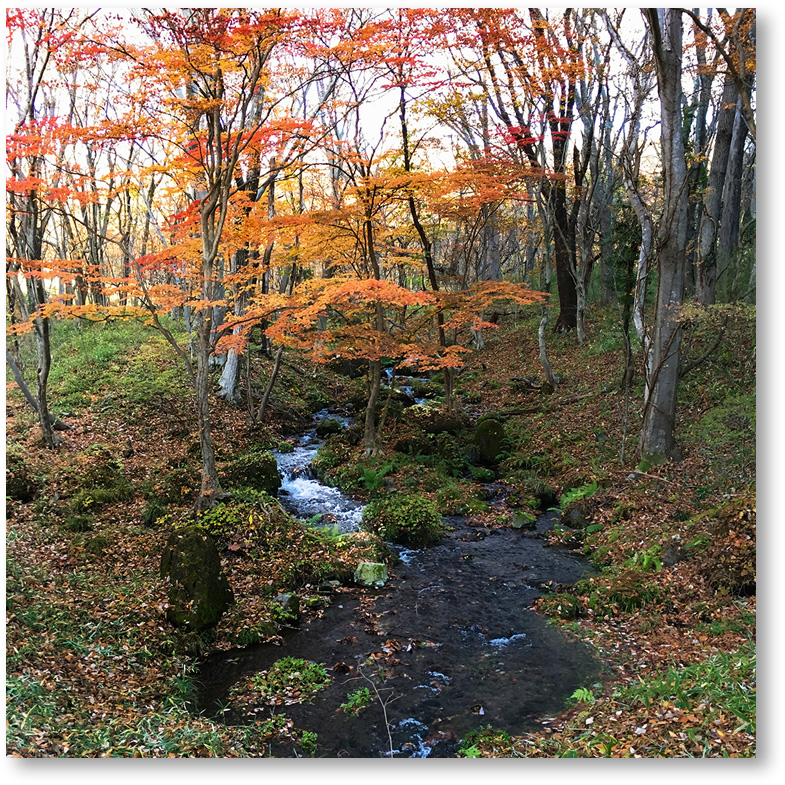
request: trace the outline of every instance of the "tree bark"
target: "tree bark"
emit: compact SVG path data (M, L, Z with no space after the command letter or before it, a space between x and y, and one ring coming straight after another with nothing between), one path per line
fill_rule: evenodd
M210 383L211 326L210 308L203 308L199 313L197 319L197 368L195 378L195 388L199 433L199 440L202 459L202 470L200 494L195 504L195 510L203 510L212 507L216 501L225 495L221 486L217 470L216 459L211 430Z
M683 136L681 132L682 14L679 9L646 9L646 14L652 33L661 109L661 127L664 204L658 230L657 266L659 275L654 329L650 348L652 375L647 381L648 390L639 445L640 465L645 466L680 458L674 431L681 353L680 307L683 301L687 228L687 171Z
M733 130L738 94L734 80L730 75L726 75L719 114L711 164L701 217L698 246L696 298L701 305L713 305L716 300L717 261L717 243L718 227L722 210L722 203L733 135Z
M736 109L733 132L733 137L730 149L725 191L723 200L718 241L718 255L720 259L730 259L737 247L741 220L741 204L742 182L744 163L744 152L747 139L747 126L738 103Z

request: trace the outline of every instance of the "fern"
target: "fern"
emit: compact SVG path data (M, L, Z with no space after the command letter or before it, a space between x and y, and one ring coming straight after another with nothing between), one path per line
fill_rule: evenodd
M598 487L596 480L592 480L591 483L571 489L561 496L559 504L559 508L563 513L569 505L579 500L590 497L597 491Z

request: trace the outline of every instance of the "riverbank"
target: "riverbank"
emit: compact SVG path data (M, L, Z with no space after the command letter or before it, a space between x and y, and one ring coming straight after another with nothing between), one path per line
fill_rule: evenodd
M754 367L747 364L748 339L735 341L732 354L705 365L685 382L681 409L685 461L634 475L634 464L620 459L622 443L632 452L640 389L633 388L625 428L624 397L613 384L620 376L620 352L603 337L579 349L569 336L552 336L550 349L563 384L551 397L529 389L521 379L536 353L536 329L509 325L472 359L457 386L462 409L475 423L484 415L507 411L508 458L490 476L449 476L452 446L442 437L442 452L419 464L392 448L412 433L402 414L388 417L384 435L387 452L360 467L351 444L341 465L361 497L392 483L396 488L416 487L448 510L470 516L473 529L511 527L512 516L494 510L478 489L495 481L521 509L535 502L533 479L550 487L557 500L593 483L586 527L553 532L551 540L592 561L602 575L575 588L557 586L539 602L555 623L592 645L611 675L582 685L566 712L549 711L536 730L516 738L502 729L463 738L463 755L623 756L754 755L754 583L755 513L754 490ZM54 375L54 398L69 405L57 412L75 426L54 456L40 449L34 419L15 389L8 390L7 427L11 471L28 477L33 492L7 499L8 754L24 756L264 756L271 752L265 727L251 723L232 725L195 714L197 666L208 652L251 644L265 632L271 596L321 553L325 563L335 558L334 543L313 541L305 559L295 536L263 566L227 556L223 562L241 603L222 619L211 640L184 636L165 621L166 592L159 576L160 552L173 526L186 514L198 473L187 416L187 393L162 345L130 335L126 353L108 356L89 332L73 337L75 362ZM285 369L281 397L266 428L247 429L242 408L216 403L216 439L221 460L295 441L314 411L352 396L357 381L293 364ZM305 621L322 613L317 580L303 593ZM152 499L177 498L158 519L145 517ZM80 494L86 478L100 479L106 494ZM361 555L340 552L347 574ZM125 369L122 387L115 382L120 365Z

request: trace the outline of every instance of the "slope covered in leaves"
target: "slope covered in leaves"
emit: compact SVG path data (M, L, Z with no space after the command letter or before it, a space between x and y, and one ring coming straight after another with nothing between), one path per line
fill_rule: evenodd
M516 739L496 728L463 740L466 756L750 756L755 750L755 498L754 322L746 311L733 314L724 343L683 380L679 424L684 460L637 474L632 456L640 418L640 381L626 394L619 384L622 374L621 338L612 312L595 315L587 344L579 348L571 335L548 335L548 349L561 385L550 395L541 389L535 316L509 314L498 332L485 331L486 347L470 357L455 386L465 422L504 412L506 447L494 479L507 493L508 507L490 509L476 494L474 477L455 476L446 495L442 472L460 464L451 441L435 436L443 453L426 466L406 461L393 448L411 435L411 422L392 405L383 429L384 453L364 462L359 447L330 441L343 479L364 497L384 492L383 479L424 492L443 508L459 508L480 522L506 527L515 508L531 503L531 491L548 485L557 501L584 497L584 528L557 527L550 539L588 555L601 570L595 578L574 586L552 586L538 607L568 632L592 643L608 665L605 679L578 691L562 715L542 719L541 730ZM19 756L263 756L272 729L256 725L230 726L193 715L195 665L203 652L275 638L279 630L271 599L278 590L297 587L308 613L321 613L325 604L316 587L323 578L345 576L359 559L381 554L375 541L362 537L340 543L311 533L271 508L264 527L275 533L262 553L245 534L226 545L224 564L238 600L211 637L183 636L165 621L166 592L158 573L161 550L172 528L184 522L198 484L198 451L178 368L161 343L127 325L96 325L78 332L60 324L53 389L56 413L74 425L57 453L42 450L35 418L14 386L8 388L7 611L8 754ZM266 427L248 427L242 406L216 404L215 437L222 466L251 451L276 446L307 423L310 413L334 401L362 400L363 382L332 374L289 355ZM696 359L713 340L710 324L695 323L687 336ZM253 383L262 391L270 362L254 358ZM153 498L166 500L166 512L150 514ZM425 391L439 397L436 375Z

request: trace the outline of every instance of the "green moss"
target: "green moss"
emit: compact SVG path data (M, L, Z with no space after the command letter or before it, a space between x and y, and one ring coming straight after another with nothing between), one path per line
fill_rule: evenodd
M437 541L444 533L442 518L433 502L420 494L400 494L373 501L367 505L363 512L363 528L389 541L400 544L421 547Z
M269 451L255 450L238 457L221 467L222 479L229 488L235 485L250 486L266 492L272 495L276 494L281 485L281 480L275 459Z

